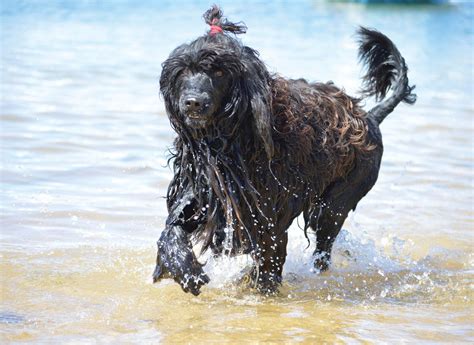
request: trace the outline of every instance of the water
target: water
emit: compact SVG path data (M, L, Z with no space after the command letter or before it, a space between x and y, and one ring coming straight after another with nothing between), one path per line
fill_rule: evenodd
M412 107L402 105L381 125L386 149L378 183L347 221L335 247L334 265L322 275L311 273L310 254L301 231L293 225L281 295L267 299L234 283L249 259L209 261L206 269L213 280L198 298L182 293L177 285L167 280L152 286L151 279L155 256L155 243L167 217L164 199L171 172L165 165L173 138L157 89L161 63L175 46L205 32L206 28L200 17L209 3L101 1L3 1L1 28L1 183L1 289L0 325L2 342L106 343L253 342L396 342L423 343L441 342L470 343L474 342L472 287L474 273L473 236L473 5L468 2L429 6L372 6L333 2L251 3L220 2L230 19L244 20L249 28L243 42L259 50L270 69L286 76L326 81L331 79L354 95L360 87L360 75L353 33L359 23L386 32L398 45L410 67L410 80L417 85L418 103Z

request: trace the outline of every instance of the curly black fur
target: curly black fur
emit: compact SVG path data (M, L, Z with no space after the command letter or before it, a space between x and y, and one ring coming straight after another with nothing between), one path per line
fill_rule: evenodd
M383 99L389 89L393 88L393 95L367 113L359 105L360 100L349 96L331 83L310 83L303 79L289 80L269 73L257 52L227 33L244 33L245 25L232 23L222 17L221 9L214 6L203 15L207 24L223 29L212 31L190 43L178 46L163 64L160 86L171 124L178 135L174 144L173 169L175 174L167 193L168 218L158 243L158 253L154 281L166 276L175 279L185 290L199 295L201 286L209 281L197 259L192 247L199 243L202 251L210 249L215 255L248 253L253 257L255 264L251 274L255 287L265 293L274 293L280 283L286 255L287 231L294 218L302 213L305 221L304 230L317 232L314 266L322 271L328 267L332 245L348 213L371 188L377 179L383 148L378 124L401 100L412 104L415 99L408 84L405 62L395 46L388 38L375 31L361 28L361 59L368 64L365 93Z
M234 23L230 22L225 18L223 16L223 12L218 6L214 5L204 13L203 18L208 25L217 25L221 27L225 31L230 32L236 34L242 34L246 32L247 28L242 22Z

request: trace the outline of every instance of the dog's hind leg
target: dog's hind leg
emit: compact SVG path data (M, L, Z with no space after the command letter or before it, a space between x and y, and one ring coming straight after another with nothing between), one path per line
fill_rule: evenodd
M331 253L333 244L349 212L350 208L342 207L333 203L324 207L318 219L310 226L316 230L316 247L314 253L314 267L320 271L324 271L328 269L331 259Z
M346 178L339 180L330 185L324 192L322 196L322 204L314 207L320 207L320 212L313 212L314 216L309 219L311 228L316 232L316 247L314 253L314 267L321 271L328 269L331 259L331 253L333 244L350 210L355 210L357 204L368 192L373 186L377 180L381 154L376 156L372 159L361 160Z

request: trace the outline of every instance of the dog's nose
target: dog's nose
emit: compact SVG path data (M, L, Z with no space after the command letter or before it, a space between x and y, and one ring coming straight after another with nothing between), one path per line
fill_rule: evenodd
M184 103L185 103L186 109L191 112L195 112L200 110L201 109L203 104L202 100L199 99L195 97L189 97L191 98L187 98Z

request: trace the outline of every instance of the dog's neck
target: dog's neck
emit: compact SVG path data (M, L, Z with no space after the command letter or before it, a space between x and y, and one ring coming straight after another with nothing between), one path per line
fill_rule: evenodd
M184 130L185 135L183 137L185 145L196 154L203 153L209 154L216 158L219 157L234 158L234 155L240 155L251 150L255 154L263 152L263 147L259 148L254 141L255 135L252 126L252 121L244 120L240 120L232 127L225 127L221 129L216 126L212 125L204 129L190 129Z

